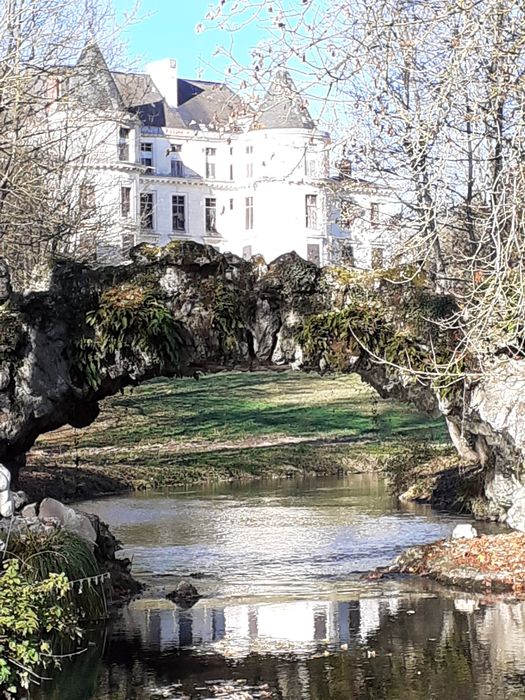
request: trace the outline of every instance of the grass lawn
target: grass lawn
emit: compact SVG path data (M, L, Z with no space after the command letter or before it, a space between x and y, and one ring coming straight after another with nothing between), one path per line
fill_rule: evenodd
M298 470L331 471L369 466L370 461L413 438L425 441L446 442L446 429L442 420L433 420L402 404L382 400L355 375L331 377L288 372L279 373L234 373L205 376L198 381L188 379L156 380L105 401L99 419L89 428L82 430L63 428L40 438L31 455L32 466L46 464L110 470L135 486L166 485L231 476L282 474Z

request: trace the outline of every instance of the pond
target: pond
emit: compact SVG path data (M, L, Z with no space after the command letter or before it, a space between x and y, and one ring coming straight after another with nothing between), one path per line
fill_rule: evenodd
M430 582L410 577L378 581L364 581L361 573L390 562L404 547L448 536L459 519L421 506L399 508L381 479L370 474L341 478L235 483L163 494L134 495L82 503L82 509L99 514L126 545L124 554L133 558L135 575L150 586L146 595L120 610L106 629L93 630L86 642L86 652L68 664L55 682L34 693L35 698L49 700L212 700L247 700L263 698L282 700L417 699L472 700L525 698L525 603L450 591ZM164 598L181 577L193 582L204 596L191 610L181 610Z

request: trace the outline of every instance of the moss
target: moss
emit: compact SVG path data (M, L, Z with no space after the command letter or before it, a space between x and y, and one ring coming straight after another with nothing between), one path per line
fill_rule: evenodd
M139 254L148 260L152 261L156 261L160 256L163 250L161 247L152 245L150 244L144 243L136 248L136 254Z
M25 331L20 316L11 308L9 304L4 304L0 309L0 361L12 361L16 359L17 353L26 338Z
M254 307L251 302L252 296L248 293L243 295L239 293L239 287L234 287L221 276L211 276L202 281L200 288L201 299L205 308L209 312L212 329L216 332L221 351L224 356L234 359L241 355L238 343L245 339L245 325L252 313Z

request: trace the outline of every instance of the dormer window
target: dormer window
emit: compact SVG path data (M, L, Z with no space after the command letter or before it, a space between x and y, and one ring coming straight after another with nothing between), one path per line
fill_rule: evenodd
M206 179L215 179L216 175L216 165L215 161L216 155L216 148L206 148L205 155L206 153Z
M174 158L170 162L171 174L172 177L184 177L184 172L183 165L182 161Z

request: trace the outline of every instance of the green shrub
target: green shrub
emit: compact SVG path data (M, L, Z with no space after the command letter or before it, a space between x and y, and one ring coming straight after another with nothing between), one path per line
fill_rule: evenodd
M73 638L78 634L77 620L73 606L68 600L70 585L64 573L51 573L42 581L31 581L24 571L23 562L13 558L3 562L3 569L0 575L0 688L5 698L15 698L33 682L38 681L40 676L47 668L58 665L58 659L53 656L51 641L53 634Z
M103 573L94 555L83 539L64 529L60 528L45 536L28 532L22 539L12 541L9 546L11 554L20 558L23 562L22 572L29 581L38 582L46 580L51 573L62 572L71 583L64 597L65 601L74 608L76 614L79 618L93 620L106 618L107 608L102 579ZM93 583L98 577L101 583Z

